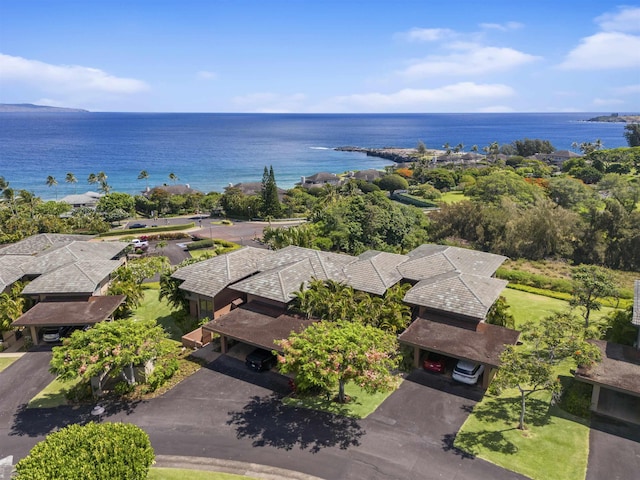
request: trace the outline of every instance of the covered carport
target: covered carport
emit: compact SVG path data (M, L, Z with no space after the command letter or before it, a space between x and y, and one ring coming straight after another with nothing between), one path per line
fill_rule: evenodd
M599 414L609 417L640 425L640 350L624 345L599 340L592 342L598 346L602 354L602 361L588 368L582 367L578 368L575 375L576 380L593 385L590 409Z
M467 328L425 318L419 317L399 336L399 342L414 348L414 367L419 368L421 356L425 352L431 352L484 365L484 373L482 379L482 387L486 389L500 363L500 356L506 346L516 344L520 335L519 331L481 322L473 325L473 330L470 324Z
M305 319L284 314L282 307L275 307L257 302L250 302L204 325L203 330L220 335L221 353L226 354L229 347L229 340L235 340L250 345L268 350L280 350L275 341L288 338L292 332L300 333L316 320Z
M115 311L126 299L126 295L115 295L111 296L91 296L87 300L71 301L47 301L39 302L11 324L14 328L27 327L29 328L33 344L37 345L39 341L38 330L43 327L59 327L93 325L102 321L110 319Z

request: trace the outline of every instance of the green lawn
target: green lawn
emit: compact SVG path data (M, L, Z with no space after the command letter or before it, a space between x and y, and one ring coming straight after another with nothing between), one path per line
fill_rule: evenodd
M448 191L450 192L443 193L441 197L436 202L448 204L459 202L463 200L468 200L470 197L465 196L463 192L459 191Z
M473 455L537 480L584 480L586 472L589 444L589 427L584 423L573 418L556 407L549 408L550 395L546 392L538 392L528 399L527 431L517 430L519 411L519 395L517 390L509 390L496 397L488 395L478 404L456 436L455 446Z
M456 436L455 445L468 453L534 479L547 480L583 480L586 473L589 443L589 428L585 421L569 414L556 407L550 407L550 394L546 392L536 392L527 400L526 431L517 430L520 407L520 396L515 388L494 396L487 394L476 406ZM515 318L517 327L530 320L537 321L557 311L563 311L569 308L569 302L506 288L503 293ZM557 367L558 376L572 377L569 371L573 366L571 361L566 361ZM592 318L596 321L611 312L611 308L604 308L600 311L592 313Z
M570 308L569 303L566 301L507 288L502 293L511 308L511 312L515 319L517 327L530 320L537 321L555 312L564 311ZM591 313L591 320L597 321L615 310L604 306L600 311L595 311Z
M6 368L19 358L20 357L0 357L0 371L4 370Z
M57 378L29 401L27 408L51 408L67 404L67 400L65 394L74 386L79 383L80 379L71 380L65 382Z
M351 400L344 405L328 399L325 395L304 397L300 398L296 397L286 397L282 402L287 405L328 412L334 414L356 418L365 418L370 414L374 412L378 407L393 391L369 394L353 383L347 383L345 386L345 393ZM331 398L338 394L336 392L332 392Z
M186 479L193 480L254 480L253 477L232 474L226 473L197 470L180 469L170 468L162 468L152 467L147 478L150 480L182 480Z
M181 328L177 325L171 308L164 298L161 302L158 298L159 289L152 286L144 291L144 297L140 305L133 313L132 318L136 318L142 320L150 319L155 321L162 326L173 340L180 341L183 334Z

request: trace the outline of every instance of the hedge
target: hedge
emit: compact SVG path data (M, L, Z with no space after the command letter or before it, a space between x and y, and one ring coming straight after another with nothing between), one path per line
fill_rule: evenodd
M433 208L439 206L432 202L427 201L418 197L405 193L394 193L390 198L399 202L412 205L417 207L424 208Z
M134 235L136 236L142 233L148 233L167 232L188 229L195 227L195 222L190 222L192 223L184 224L172 225L146 228L134 229L116 230L107 232L100 235L100 237L118 236L125 235Z
M73 424L47 436L44 440L35 445L28 456L19 461L15 468L17 473L15 480L52 480L56 479L77 480L95 480L116 479L145 480L155 457L148 435L141 429L133 424L121 423L91 423L85 425Z

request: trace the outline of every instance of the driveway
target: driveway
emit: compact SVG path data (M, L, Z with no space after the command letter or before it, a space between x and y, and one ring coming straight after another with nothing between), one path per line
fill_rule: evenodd
M429 373L416 371L368 419L358 420L285 406L279 400L289 391L287 378L271 372L258 373L248 370L240 360L223 355L159 398L123 408L117 405L109 406L102 420L131 422L140 426L149 434L156 454L208 457L256 463L293 470L328 479L419 479L430 478L519 479L524 478L482 460L463 455L451 446L452 439L479 397L479 392L461 385L441 384ZM9 432L0 436L0 451L14 455L16 460L27 454L29 449L47 433L72 421L84 422L89 419L88 408L59 407L40 411L28 410L19 412Z
M599 480L605 478L609 480L623 480L637 478L640 467L640 427L616 422L596 415L591 420L589 459L586 480Z

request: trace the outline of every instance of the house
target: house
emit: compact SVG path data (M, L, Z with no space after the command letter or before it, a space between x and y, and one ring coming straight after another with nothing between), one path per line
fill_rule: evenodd
M189 184L177 185L165 185L160 186L156 186L152 188L148 188L142 192L143 196L148 198L152 196L155 192L163 192L169 195L186 195L190 194L203 193L195 189L191 188Z
M374 169L363 170L354 172L349 176L357 180L362 180L367 182L371 182L384 176L384 172Z
M300 185L305 188L322 187L325 185L339 186L341 182L341 178L335 174L327 172L320 172L315 174L308 177L301 177Z
M101 197L105 195L95 192L89 191L82 194L78 194L68 195L62 198L59 202L64 202L70 205L74 208L78 208L85 207L95 209Z
M483 381L485 388L499 363L499 357L506 344L515 344L520 332L484 323L485 316L508 282L491 277L506 257L454 247L435 245L423 245L404 255L374 251L366 251L358 257L292 246L276 251L257 250L249 247L180 269L173 274L173 278L185 280L179 287L189 296L193 312L200 318L209 313L214 319L202 327L204 332L220 335L224 353L230 339L274 350L273 341L287 337L289 332L304 328L304 319L287 314L287 309L296 292L315 279L331 280L349 285L357 290L381 296L396 283L407 282L412 285L403 300L414 308L415 320L399 337L400 342L414 348L414 363L418 368L421 357L431 351L459 359L469 360L486 366Z
M534 156L537 160L541 160L556 166L561 167L565 161L574 158L578 158L582 157L582 155L566 150L560 150L547 154L535 154Z
M260 195L263 187L262 182L242 182L234 185L230 183L228 187L225 187L225 191L230 188L237 189L245 195ZM277 195L279 200L282 202L287 191L281 188L277 188Z
M616 419L640 425L640 344L637 340L635 347L598 340L592 342L600 349L602 356L601 362L589 367L580 367L576 370L575 380L592 385L592 392L590 409L596 413ZM638 338L640 342L640 280L636 280L632 320L632 324L639 329Z
M72 301L89 302L93 296L105 294L113 272L126 261L124 251L128 244L122 242L90 242L92 237L80 235L50 234L40 234L32 236L10 245L0 248L0 291L8 291L15 282L25 280L30 281L22 290L22 295L29 297L37 302L46 302L48 306L38 307L39 303L24 315L28 314L37 306L39 311L47 312L52 301ZM12 333L7 333L4 338L12 337ZM33 340L37 343L37 335L32 335ZM13 326L26 326L19 323Z

